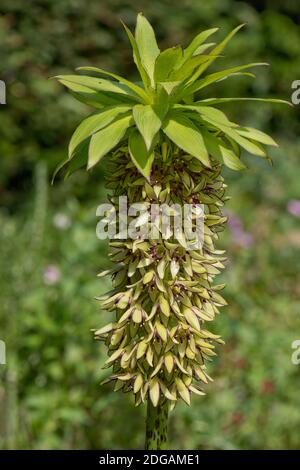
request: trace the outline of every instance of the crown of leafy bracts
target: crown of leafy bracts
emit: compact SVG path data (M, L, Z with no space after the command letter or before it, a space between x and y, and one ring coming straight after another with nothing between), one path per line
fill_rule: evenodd
M112 78L112 80L87 75L60 75L55 77L69 89L75 98L99 110L94 114L82 121L75 131L70 141L68 158L58 167L57 171L67 164L66 176L86 164L89 170L112 150L126 142L131 157L138 170L148 179L150 175L156 146L165 140L170 141L183 150L200 160L205 166L210 167L210 157L214 158L234 170L241 170L245 167L240 158L240 147L246 149L249 153L269 159L264 146L277 146L276 142L268 135L254 128L240 126L230 121L224 112L212 106L232 101L254 100L275 103L289 103L283 100L256 98L213 98L201 100L201 90L214 83L235 75L255 76L246 70L258 66L269 65L265 63L249 63L205 75L206 70L218 57L228 42L244 25L240 25L228 34L222 42L218 44L205 42L219 28L213 28L199 33L185 49L180 46L169 48L161 52L158 47L153 28L143 15L139 13L134 36L124 23L124 27L133 49L133 57L141 78L141 82L131 82L116 74L94 67L81 67L77 70L87 71Z

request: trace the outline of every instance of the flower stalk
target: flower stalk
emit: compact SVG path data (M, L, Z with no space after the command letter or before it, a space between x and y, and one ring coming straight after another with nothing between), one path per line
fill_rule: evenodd
M147 450L167 450L168 434L168 421L169 405L167 400L160 404L155 408L149 399L147 405L146 429L145 448Z

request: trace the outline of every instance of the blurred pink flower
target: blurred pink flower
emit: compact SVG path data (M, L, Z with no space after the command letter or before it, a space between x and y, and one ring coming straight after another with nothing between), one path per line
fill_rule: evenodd
M244 231L245 230L241 230L233 232L233 239L236 244L242 247L247 247L252 245L253 243L253 238L252 234L249 233Z
M292 199L288 202L287 207L287 211L292 215L298 217L300 217L300 200Z
M234 243L242 247L246 247L250 246L253 242L253 237L251 233L245 231L243 227L243 225L241 219L230 211L226 211L226 214L228 218L228 225L232 233L232 236Z
M232 231L240 229L241 231L242 227L242 223L239 217L230 211L224 211L224 215L227 215L228 219L228 225Z
M55 284L59 281L61 277L61 273L58 267L54 265L47 265L49 266L45 267L43 274L43 279L45 284L47 285L51 285Z

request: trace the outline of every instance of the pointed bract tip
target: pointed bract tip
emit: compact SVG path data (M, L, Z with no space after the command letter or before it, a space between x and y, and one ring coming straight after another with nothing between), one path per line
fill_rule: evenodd
M245 22L243 23L242 23L235 28L234 29L233 31L237 31L236 32L248 25L249 24Z

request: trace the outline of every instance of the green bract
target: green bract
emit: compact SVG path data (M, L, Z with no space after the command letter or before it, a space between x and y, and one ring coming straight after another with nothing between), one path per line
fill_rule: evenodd
M98 76L74 75L62 75L56 77L61 83L68 87L75 98L98 109L96 113L84 120L76 130L70 141L68 159L59 166L58 171L64 164L68 166L67 175L86 164L89 170L102 159L102 157L125 142L129 142L131 158L142 175L149 179L153 160L153 153L167 137L180 148L200 160L205 166L210 167L212 157L234 170L246 168L240 159L240 146L252 154L267 158L266 145L277 145L272 138L255 129L242 127L230 121L223 112L213 106L230 101L251 100L251 98L214 98L201 100L201 90L209 85L236 75L255 75L246 71L267 63L250 63L209 74L205 71L219 57L229 40L240 30L243 25L238 26L218 45L204 42L218 30L215 28L199 33L184 50L180 45L160 52L152 27L143 14L138 14L135 38L125 24L124 26L133 50L133 57L141 78L141 82L133 83L118 75L95 67L79 67L80 71L91 72ZM281 100L259 98L256 100L276 103L285 102Z

